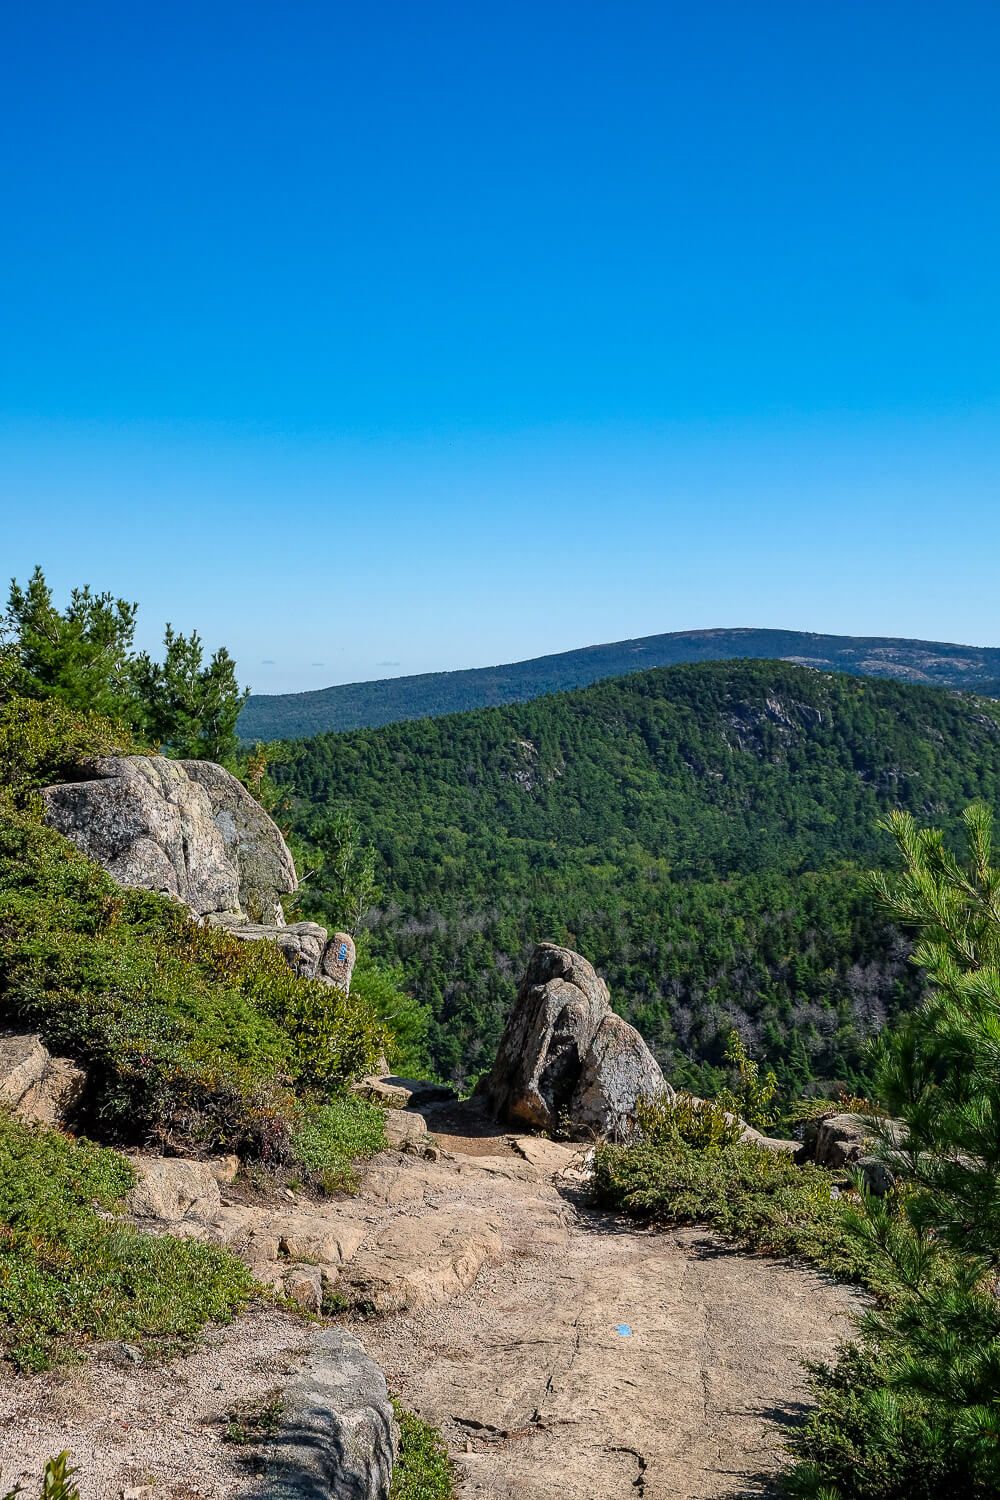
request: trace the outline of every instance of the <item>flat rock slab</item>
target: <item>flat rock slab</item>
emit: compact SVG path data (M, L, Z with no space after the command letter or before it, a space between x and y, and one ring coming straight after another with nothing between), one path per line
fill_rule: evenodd
M450 1304L373 1323L363 1330L367 1345L405 1404L441 1427L460 1468L462 1500L617 1500L641 1494L645 1500L721 1500L725 1495L763 1493L763 1479L780 1461L780 1418L799 1411L804 1388L802 1360L829 1357L848 1331L847 1316L859 1301L854 1293L806 1270L728 1251L697 1230L652 1235L585 1215L569 1214L563 1234L523 1235L519 1254L486 1268L469 1292Z

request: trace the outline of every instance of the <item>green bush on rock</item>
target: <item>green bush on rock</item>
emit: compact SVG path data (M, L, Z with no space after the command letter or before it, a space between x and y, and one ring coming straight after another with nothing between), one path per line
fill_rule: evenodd
M336 1092L350 1079L372 1068L385 1042L385 1031L366 1001L294 975L271 943L242 943L222 931L197 926L177 903L145 892L123 889L58 835L24 815L0 810L0 1024L39 1031L49 1047L83 1061L89 1073L83 1116L89 1127L115 1139L163 1141L277 1161L290 1159L298 1109L292 1091L316 1090L321 1098Z
M21 1123L0 1112L0 1352L20 1369L42 1369L84 1341L115 1339L174 1341L188 1339L210 1320L226 1321L250 1299L255 1285L249 1270L227 1253L195 1241L145 1235L113 1217L134 1179L127 1160L113 1151Z

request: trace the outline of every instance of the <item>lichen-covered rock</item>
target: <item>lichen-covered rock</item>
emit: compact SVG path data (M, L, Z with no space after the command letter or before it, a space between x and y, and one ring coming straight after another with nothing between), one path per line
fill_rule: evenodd
M889 1161L874 1155L858 1157L854 1169L860 1173L867 1191L878 1198L886 1196L896 1187L897 1175Z
M64 1124L81 1098L86 1081L85 1071L68 1059L51 1056L37 1034L0 1035L0 1104L28 1122L52 1126Z
M612 1011L607 986L582 956L553 944L541 943L535 949L504 1032L492 1070L480 1087L497 1117L518 1126L622 1139L631 1132L639 1099L672 1092L640 1034Z
M428 1081L412 1079L386 1073L367 1075L351 1086L351 1091L387 1109L419 1109L435 1104L449 1103L458 1100L457 1092L450 1086Z
M312 1339L307 1362L285 1392L283 1425L266 1452L264 1492L273 1500L387 1500L400 1437L383 1375L358 1341L342 1327L321 1332Z
M209 761L183 760L177 763L185 769L191 781L203 789L209 800L213 822L221 837L225 854L238 873L240 907L252 922L281 925L284 921L280 896L294 892L297 882L292 856L277 826L251 794L222 766Z
M659 1066L636 1029L612 1011L602 1020L583 1058L579 1078L569 1106L569 1115L575 1130L614 1139L627 1135L634 1119L638 1100L664 1094L668 1089Z
M426 1142L428 1135L428 1129L426 1121L422 1115L413 1111L398 1109L386 1110L384 1125L386 1137L390 1147L405 1148Z
M225 912L257 922L282 923L281 897L294 891L297 885L292 857L277 826L233 776L212 763L137 756L99 758L88 765L89 778L44 789L47 821L124 885L160 892L180 900L199 916Z

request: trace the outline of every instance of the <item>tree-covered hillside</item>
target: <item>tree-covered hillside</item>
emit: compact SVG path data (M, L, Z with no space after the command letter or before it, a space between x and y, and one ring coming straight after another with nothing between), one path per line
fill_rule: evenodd
M530 944L545 936L577 945L608 977L618 1009L639 1023L672 1074L708 1086L734 1022L791 1084L817 1077L861 1081L864 1038L917 994L901 941L877 914L859 872L888 855L875 821L896 805L949 827L973 797L996 802L1000 791L1000 706L976 698L874 679L826 674L774 661L685 666L634 675L531 703L318 738L285 746L276 774L292 797L291 819L307 839L330 809L347 806L381 855L386 895L368 917L375 951L402 962L419 995L434 1007L433 1053L440 1070L468 1079L488 1063ZM317 914L337 919L337 898L320 872L308 898Z
M424 674L342 685L303 693L250 696L237 725L244 742L379 726L400 721L531 700L541 695L580 688L605 679L656 667L728 659L784 659L823 669L968 690L995 696L1000 675L1000 649L892 638L836 636L804 632L740 628L677 632L594 646L500 666Z

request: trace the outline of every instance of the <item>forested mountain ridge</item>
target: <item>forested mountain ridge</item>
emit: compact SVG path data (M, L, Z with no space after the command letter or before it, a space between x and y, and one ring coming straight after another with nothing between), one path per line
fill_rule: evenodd
M740 628L677 632L594 646L500 666L424 674L342 685L303 693L250 696L238 725L243 740L265 740L384 725L393 722L528 700L549 693L570 690L635 671L691 662L730 659L784 659L825 670L961 688L992 696L1000 690L1000 649L893 638L824 635L805 632Z
M376 952L400 960L418 992L435 1010L433 1049L440 1070L467 1079L488 1062L528 947L542 936L578 947L608 976L616 1006L639 1025L670 1073L707 1086L727 1029L736 1023L792 1084L818 1076L859 1077L864 1037L917 994L903 946L875 910L859 872L887 856L876 820L895 805L950 828L969 800L1000 795L1000 705L978 698L875 679L826 674L780 662L751 661L662 668L523 704L290 743L275 773L292 797L292 823L307 838L322 810L347 805L382 857L387 895L369 919ZM339 920L320 879L310 899L316 914Z

